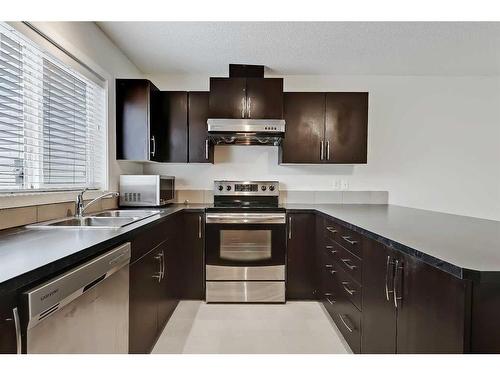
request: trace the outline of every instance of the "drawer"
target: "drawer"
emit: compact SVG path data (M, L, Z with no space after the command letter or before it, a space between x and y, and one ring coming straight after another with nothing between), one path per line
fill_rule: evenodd
M362 236L358 233L344 227L341 227L339 236L337 236L338 240L335 240L340 244L350 251L350 252L354 254L360 258L362 258Z
M332 284L331 288L326 290L323 295L322 301L325 308L333 320L354 353L360 353L361 341L361 313L351 302L351 301Z
M361 295L362 289L361 285L348 276L338 264L334 263L325 263L322 273L322 290L327 292L330 291L335 291L338 297L339 295L348 300L359 309L362 309Z
M326 258L331 260L337 264L350 276L359 283L362 284L362 260L358 257L334 241L329 240L325 240L324 248L324 253L326 254Z

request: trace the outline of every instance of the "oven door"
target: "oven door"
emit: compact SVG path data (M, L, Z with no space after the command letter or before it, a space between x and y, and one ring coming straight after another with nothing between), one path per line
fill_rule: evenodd
M285 212L274 213L268 212L264 213L206 213L206 266L242 267L275 266L285 264L286 246Z

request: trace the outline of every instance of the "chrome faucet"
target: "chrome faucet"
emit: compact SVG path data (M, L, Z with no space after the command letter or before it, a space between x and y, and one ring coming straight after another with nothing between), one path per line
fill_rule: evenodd
M99 200L104 198L108 196L118 197L120 193L116 192L108 192L103 194L89 202L88 204L84 205L83 194L89 189L87 188L86 188L80 192L77 196L75 204L75 216L80 217L82 217L86 209L93 204Z

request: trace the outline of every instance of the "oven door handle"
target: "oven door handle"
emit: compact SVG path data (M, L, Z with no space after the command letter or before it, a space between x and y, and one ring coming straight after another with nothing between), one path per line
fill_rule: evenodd
M286 224L286 217L285 213L207 213L206 216L206 224Z

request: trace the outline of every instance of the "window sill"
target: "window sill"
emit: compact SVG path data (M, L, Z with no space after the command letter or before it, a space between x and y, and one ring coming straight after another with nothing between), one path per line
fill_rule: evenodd
M81 190L78 191L68 191L46 192L34 192L12 193L0 193L0 209L23 207L39 205L60 203L69 202L75 202L77 195ZM88 190L84 196L85 200L94 199L105 192L101 190Z

